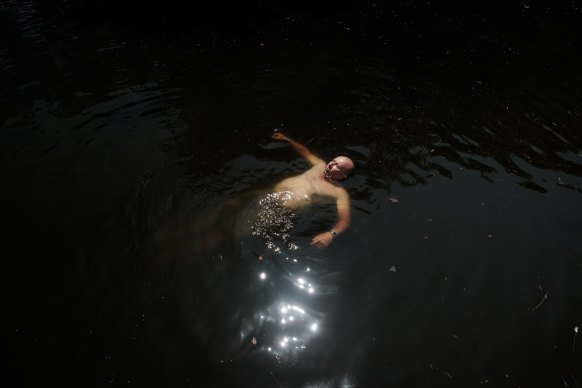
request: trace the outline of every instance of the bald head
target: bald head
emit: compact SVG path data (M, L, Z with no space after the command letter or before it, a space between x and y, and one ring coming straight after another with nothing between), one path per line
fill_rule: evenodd
M354 164L352 160L345 156L338 156L331 161L327 164L325 170L325 174L326 178L333 180L343 180L347 178L352 172L354 168Z

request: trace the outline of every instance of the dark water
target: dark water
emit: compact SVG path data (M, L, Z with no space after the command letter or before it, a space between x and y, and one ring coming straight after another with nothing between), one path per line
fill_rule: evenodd
M582 5L579 1L539 2L278 2L229 3L225 2L54 2L1 0L0 57L3 245L3 325L8 375L20 386L102 386L403 387L438 386L579 387L582 383L582 340L574 330L582 325ZM349 230L324 251L309 248L310 237L335 223L333 207L321 205L296 216L289 238L279 251L265 246L265 240L240 230L255 215L259 198L279 180L305 170L307 164L290 148L269 138L275 127L302 142L324 159L347 153L357 164L356 174L345 183L351 197L352 222Z

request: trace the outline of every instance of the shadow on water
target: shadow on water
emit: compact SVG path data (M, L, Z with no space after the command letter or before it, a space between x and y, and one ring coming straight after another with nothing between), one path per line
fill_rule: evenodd
M135 1L116 8L108 2L48 8L38 2L4 2L8 44L0 49L3 93L1 154L6 185L3 202L14 239L8 243L19 255L9 266L6 295L30 285L9 302L15 364L35 383L45 379L98 386L129 382L141 385L278 386L361 386L457 384L578 385L577 352L572 352L572 326L580 324L580 196L582 172L579 13L572 5L549 8L517 4L475 7L427 3L395 5L348 2L318 6L305 2L256 2L248 9L239 4L226 13L208 2L198 2L199 9L178 1L160 11L159 1L143 4L143 13L134 13ZM309 237L333 224L335 213L329 203L294 216L290 245L276 246L236 228L252 219L257 203L279 179L303 172L307 165L289 147L269 140L273 128L280 128L326 159L344 153L356 161L357 170L346 186L352 198L352 224L347 234L323 252L309 248Z

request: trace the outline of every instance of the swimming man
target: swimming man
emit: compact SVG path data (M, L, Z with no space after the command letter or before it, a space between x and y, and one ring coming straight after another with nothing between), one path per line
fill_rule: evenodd
M303 174L285 179L275 186L274 191L278 193L287 193L283 204L287 207L297 209L311 205L315 196L323 196L335 198L338 217L338 221L330 230L317 235L311 240L311 245L320 248L325 248L336 238L348 228L350 221L350 199L346 190L338 185L338 182L348 178L354 167L352 160L345 156L338 156L326 164L323 160L316 156L303 145L278 132L272 135L273 139L289 142L293 148L309 161L312 167Z

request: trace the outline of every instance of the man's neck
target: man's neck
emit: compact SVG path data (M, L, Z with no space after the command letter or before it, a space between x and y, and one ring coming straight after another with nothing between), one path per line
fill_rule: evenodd
M331 184L336 185L338 181L334 179L329 175L328 175L324 172L326 171L322 172L322 180L323 180Z

